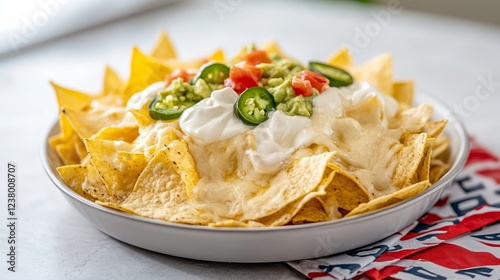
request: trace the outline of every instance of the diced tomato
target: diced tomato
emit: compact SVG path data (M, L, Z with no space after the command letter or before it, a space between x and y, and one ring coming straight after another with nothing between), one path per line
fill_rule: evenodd
M301 95L305 97L308 97L313 95L313 87L311 86L311 82L307 80L303 80L299 78L295 77L293 77L292 82L292 87L294 91L296 96Z
M322 75L307 69L300 72L300 78L303 80L308 81L310 82L312 87L316 89L321 93L329 83L328 79Z
M252 65L248 63L238 63L231 67L230 72L230 77L224 81L224 86L232 88L239 94L248 88L258 86L258 82L260 81L262 76L263 70Z
M172 82L174 80L181 77L184 82L188 82L191 77L192 79L192 75L191 75L184 70L179 68L174 69L171 74L166 77L166 86L168 87Z
M262 63L270 63L271 61L266 52L262 50L256 50L247 54L243 57L246 62L252 64L252 65L256 65Z

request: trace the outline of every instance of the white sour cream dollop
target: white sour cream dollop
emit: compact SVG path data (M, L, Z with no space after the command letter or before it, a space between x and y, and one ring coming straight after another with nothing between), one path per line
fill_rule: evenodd
M207 145L217 141L226 140L251 129L254 127L243 124L234 114L234 104L238 98L238 94L230 88L223 89L214 91L209 98L204 99L193 106L185 110L182 114L179 121L180 127L184 133L190 137L195 144L202 145Z

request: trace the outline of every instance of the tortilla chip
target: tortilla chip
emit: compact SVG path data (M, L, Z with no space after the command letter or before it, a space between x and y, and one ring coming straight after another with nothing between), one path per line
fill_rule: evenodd
M142 53L138 48L134 48L133 50L131 66L129 79L123 95L123 101L126 103L130 98L134 94L138 92L143 90L152 83L165 80L166 75L171 72L170 68L165 64L152 57L149 57Z
M172 123L160 122L155 122L150 125L140 128L140 135L134 142L135 147L134 152L139 152L144 154L146 158L150 159L157 153L155 152L162 149L167 146L173 141L178 139L178 132L180 136L181 135L178 131L176 126Z
M348 49L344 47L340 49L327 60L327 63L333 66L335 66L343 69L349 71L353 68L354 64L352 58Z
M177 57L175 49L166 31L162 30L158 39L151 53L151 57L158 59L174 59Z
M186 193L189 199L192 195L192 189L197 185L199 178L196 168L194 160L192 156L189 151L187 144L184 140L175 140L166 146L168 151L169 159L173 164L175 170L180 176L186 187Z
M372 59L360 66L355 68L352 73L354 76L356 81L365 81L377 87L380 91L382 93L386 95L392 96L393 92L393 72L392 59L389 54L382 54Z
M345 210L350 211L357 207L362 203L365 203L369 201L369 197L364 187L360 185L350 178L340 173L335 173L334 177L326 189L326 196L322 198L325 209L327 213L335 213L339 207Z
M325 190L328 184L331 180L334 172L330 172L318 185L316 190L308 193L304 196L295 200L272 214L255 220L257 222L266 226L281 226L286 224L290 222L294 216L296 216L301 209L312 199L317 198L326 194Z
M212 53L209 57L210 62L211 61L218 62L225 62L225 55L223 50L222 49L218 49Z
M414 82L412 81L397 81L393 83L393 92L392 97L393 97L398 101L400 108L401 111L410 108L412 104L414 96Z
M138 127L132 126L125 126L123 127L106 127L102 129L96 134L92 137L95 139L105 140L120 141L131 143L136 139L139 135Z
M77 91L65 88L54 83L55 82L50 82L56 94L58 105L60 110L63 108L68 108L76 111L80 111L90 104L93 99L93 96Z
M397 116L395 121L390 124L389 128L399 128L404 131L412 133L418 133L422 132L424 127L429 121L433 113L433 109L432 105L424 103L419 105L415 107L410 108L400 112Z
M447 152L449 152L449 147L451 143L450 139L444 135L441 134L436 138L432 148L433 148L433 153L432 158L434 159L438 158L442 159L446 161Z
M55 150L57 145L66 143L75 133L68 119L64 114L60 113L60 117L59 122L60 131L59 134L49 137L48 141L50 146Z
M84 182L82 186L82 190L87 194L94 200L105 202L114 202L117 200L110 195L98 171L94 166L90 160L84 165L86 167L87 171L86 177Z
M419 165L424 157L426 153L425 149L427 141L427 133L423 133L419 134L410 134L404 137L402 140L403 147L400 151L397 156L397 163L394 173L392 177L393 183L396 187L400 189L405 187L411 184L413 177L417 171Z
M374 124L379 123L383 118L383 114L384 112L382 102L381 104L380 99L375 96L366 99L362 102L354 106L350 107L345 110L345 116L352 118L356 120L363 125L368 124Z
M132 190L139 176L148 163L144 155L140 153L130 153L133 147L131 144L125 142L94 139L86 139L85 144L89 152L93 166L97 169L107 189L107 193L114 198L117 202L124 200Z
M70 165L79 164L81 159L80 155L77 151L76 149L76 145L77 141L81 141L75 133L73 136L61 143L57 144L56 144L54 149L65 165Z
M325 174L328 161L334 156L335 152L329 152L323 154L296 159L291 164L289 170L284 170L280 172L271 180L269 188L260 194L249 200L246 206L247 210L245 211L243 220L255 220L264 224L268 224L268 222L263 222L258 219L274 214L288 205L295 204L297 206L291 206L286 217L281 219L280 223L289 221L306 202L315 197L321 195L325 195L324 191L318 189L321 185L326 183L325 188L332 176L327 176L330 174ZM323 182L326 176L328 182ZM279 214L280 218L285 215ZM273 221L272 225L277 225Z
M74 191L80 195L84 196L85 198L92 199L83 191L82 186L85 180L87 169L85 166L77 165L64 165L66 166L61 166L57 168L58 173L67 185Z
M80 161L85 157L87 156L88 152L84 143L80 138L76 136L76 133L74 139L74 144L75 150L80 159Z
M107 66L105 70L105 73L103 83L103 89L101 95L103 96L112 95L116 96L120 96L122 95L122 91L124 88L124 83L118 75L111 67Z
M133 191L120 206L128 211L141 216L165 220L175 222L180 222L196 224L208 224L209 221L201 215L197 216L198 213L188 205L188 198L186 190L186 186L180 175L176 171L173 163L171 159L174 150L161 149L148 164L138 179Z
M394 193L377 198L366 203L361 204L350 212L344 217L350 217L372 211L378 210L405 200L415 196L428 188L430 185L429 181L423 181L402 189Z
M77 111L67 108L63 109L63 113L68 119L74 129L81 139L89 138L96 134L102 129L106 127L116 126L121 123L125 115L126 111L117 109L118 110L109 110L105 113L89 112L81 112Z
M442 119L444 120L435 121L427 123L424 127L423 130L425 132L432 138L436 138L441 134L445 127L448 122L448 120L446 119Z
M152 119L149 113L148 107L149 105L145 103L143 107L140 109L130 109L129 112L133 115L136 120L139 127L140 128L146 127L156 122Z
M330 217L326 213L321 202L318 199L314 198L304 204L304 205L293 218L292 221L293 224L299 224L308 223L321 222L330 220Z
M444 174L449 169L449 165L438 159L431 159L430 170L429 179L432 184L438 181Z
M430 169L432 150L432 143L434 139L429 139L429 137L424 150L424 155L416 171L412 180L413 184L417 183L421 181L430 181Z

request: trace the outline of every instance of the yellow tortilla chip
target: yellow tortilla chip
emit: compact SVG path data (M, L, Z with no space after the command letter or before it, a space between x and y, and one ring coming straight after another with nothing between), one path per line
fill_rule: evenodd
M64 165L66 166L61 166L57 168L58 173L67 185L73 190L79 194L89 199L91 198L83 191L82 186L85 180L87 169L85 166L77 165Z
M75 144L78 137L75 135L63 143L58 144L55 146L55 150L58 155L61 159L64 164L66 165L70 165L79 164L81 159L79 155L76 150Z
M410 134L404 137L402 140L403 147L398 154L397 159L398 164L396 165L394 173L392 177L393 183L397 188L403 188L410 185L414 175L417 171L419 165L422 160L425 156L425 149L427 141L427 133L422 133L420 134Z
M448 120L446 119L442 119L444 120L435 121L427 123L424 127L423 130L425 132L432 138L436 138L441 134L445 127L448 122Z
M146 127L156 122L152 119L149 113L148 108L149 105L146 102L143 107L140 109L130 109L129 112L133 115L136 120L139 127L140 128Z
M326 196L322 198L323 202L323 206L326 206L325 209L327 213L339 211L334 207L339 207L345 210L350 211L352 210L362 203L365 203L369 201L369 197L365 189L357 183L348 177L340 173L335 173L334 177L326 189Z
M103 96L110 95L121 96L122 92L124 88L124 83L118 75L111 67L107 66L105 70L105 74L103 82L103 89L102 94Z
M394 193L377 198L366 203L360 205L345 216L346 217L350 217L361 214L381 209L388 206L392 205L407 199L415 196L423 191L429 187L430 185L429 181L423 181L410 186L409 186Z
M396 81L393 85L393 92L392 96L398 101L400 108L400 110L405 110L411 107L413 101L414 95L414 82L412 81Z
M189 199L186 192L186 186L180 175L175 170L171 154L176 151L164 149L159 151L149 163L140 176L135 186L133 191L120 206L120 207L138 215L153 218L176 222L195 224L208 224L209 220L192 208L187 203Z
M345 115L352 118L356 120L363 125L368 124L374 124L378 123L382 120L384 112L382 102L381 104L380 99L375 96L367 99L360 103L345 110Z
M74 139L74 144L75 150L80 159L80 161L85 157L87 156L88 152L83 141L78 137L77 138L76 133Z
M327 186L329 181L331 181L334 172L331 172L318 184L317 189L308 193L304 196L293 201L287 205L275 212L267 216L256 219L256 223L257 222L266 226L281 226L286 224L290 222L294 216L296 216L301 209L312 199L317 198L326 194L325 189Z
M180 176L186 187L186 193L189 199L192 194L192 190L198 182L199 178L196 168L194 160L192 156L189 151L187 144L184 140L176 140L169 143L167 147L169 158L173 164L175 170Z
M393 69L391 56L388 54L382 54L372 59L360 66L355 68L352 74L354 75L356 81L365 81L377 87L383 94L387 95L392 96L393 92Z
M125 126L121 127L106 127L102 129L96 134L92 138L103 140L123 141L125 142L132 143L139 135L138 127L132 126Z
M82 110L89 105L93 98L92 96L81 92L65 88L54 83L55 82L50 82L56 94L58 104L60 109L67 108L78 111Z
M415 107L410 108L400 112L397 116L395 121L390 124L389 128L398 128L404 131L411 133L418 133L422 132L424 127L429 121L433 113L433 109L432 105L424 103L419 105Z
M56 146L65 142L66 141L63 136L61 132L60 134L54 135L50 137L49 136L48 142L50 146L51 146L54 150Z
M292 163L290 169L282 171L271 180L269 188L259 195L254 197L247 202L247 210L244 216L244 220L256 220L262 223L267 224L257 219L271 215L281 210L286 206L293 203L298 205L291 207L294 211L280 222L286 223L295 215L302 205L314 197L325 193L317 189L326 182L323 182L327 165L330 159L334 156L335 152L329 152L323 154L297 159ZM326 185L332 177L328 175Z
M220 62L225 62L225 55L223 50L222 49L218 49L212 53L209 57L210 62L211 61Z
M353 68L354 64L352 58L348 49L344 47L340 49L327 60L327 63L333 66L335 66L343 69L349 71Z
M449 165L438 159L432 159L431 161L429 179L432 184L438 181L446 172L449 168Z
M147 164L147 160L143 154L129 152L134 147L130 144L125 142L94 139L86 139L85 144L89 152L93 166L97 169L107 189L107 193L114 198L117 202L124 200L132 190L139 176Z
M331 220L329 216L326 213L321 202L318 199L314 198L304 204L304 205L293 218L292 221L293 224L300 224L307 223L322 222L326 221Z
M430 181L430 169L432 150L431 146L434 139L428 139L424 151L424 155L414 175L412 182L413 184L417 183L421 181Z
M442 134L436 138L432 148L433 148L433 153L432 158L434 159L438 158L442 159L446 161L448 154L446 153L450 151L448 149L451 143L451 142L449 138Z
M165 64L151 57L149 57L142 53L138 48L134 48L133 50L131 66L129 79L123 95L123 101L126 103L130 98L134 94L138 92L143 90L152 83L165 80L166 75L171 72L170 68Z
M105 202L117 201L116 199L109 194L107 189L98 171L94 166L90 160L84 165L86 167L87 171L86 177L84 182L82 186L82 190L87 194L94 200Z
M151 57L158 59L174 59L177 57L175 49L167 33L168 32L166 32L162 30L158 39L151 53Z
M125 109L121 110L109 110L105 113L87 112L80 112L67 108L63 109L63 113L68 119L74 129L81 139L90 138L104 128L119 125L122 121L126 113Z
M177 135L182 135L178 130L178 129L173 123L159 122L155 122L148 126L142 127L140 129L140 136L133 142L136 147L134 151L143 153L150 160L156 153L156 151L160 150L166 147L173 141L179 138Z

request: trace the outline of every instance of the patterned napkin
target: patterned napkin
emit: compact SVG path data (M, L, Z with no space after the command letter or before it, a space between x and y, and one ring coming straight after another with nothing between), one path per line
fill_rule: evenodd
M419 220L397 233L381 241L345 253L317 259L288 262L289 265L312 279L475 279L500 279L500 160L471 139L471 151L465 167L455 179L452 186L445 191L441 199Z

